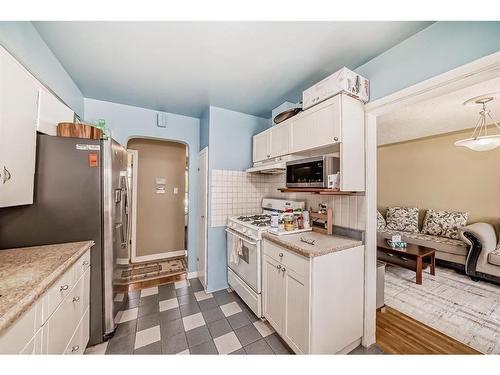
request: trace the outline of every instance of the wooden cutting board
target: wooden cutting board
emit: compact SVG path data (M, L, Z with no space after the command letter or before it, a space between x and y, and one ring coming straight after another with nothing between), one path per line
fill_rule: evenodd
M102 130L87 124L72 123L68 122L60 122L57 127L57 136L65 137L69 137L91 139L101 139L103 134Z

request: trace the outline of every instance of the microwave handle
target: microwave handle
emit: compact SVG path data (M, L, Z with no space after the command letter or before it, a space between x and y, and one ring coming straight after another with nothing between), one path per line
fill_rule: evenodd
M250 241L246 238L241 236L234 231L227 228L226 227L225 231L230 234L231 234L252 245L257 245L257 242Z

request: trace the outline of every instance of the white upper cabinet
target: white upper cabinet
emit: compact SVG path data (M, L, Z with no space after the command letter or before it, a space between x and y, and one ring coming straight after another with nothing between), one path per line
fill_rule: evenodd
M364 151L365 143L364 106L360 101L344 94L339 94L302 112L295 116L253 137L253 159L254 163L290 154L320 154L337 153L340 158L340 190L352 192L365 191L365 155Z
M334 143L340 142L341 138L341 94L330 100L315 106L304 112L302 116L296 119L292 117L291 128L291 151L294 153L310 150L327 146Z
M264 161L268 159L271 159L288 154L290 150L290 135L291 129L287 122L284 122L254 136L253 139L253 162L257 162Z
M253 137L253 161L256 162L263 161L270 158L270 130L267 130L258 134Z
M269 130L270 136L270 148L269 153L271 158L285 155L290 152L290 136L291 128L286 123L282 123L274 126Z
M29 204L33 203L36 143L36 126L38 83L17 61L4 50L0 48L0 207Z
M38 92L38 110L36 123L37 129L39 132L50 135L57 135L57 126L59 122L73 122L74 116L74 112L44 87L41 87Z

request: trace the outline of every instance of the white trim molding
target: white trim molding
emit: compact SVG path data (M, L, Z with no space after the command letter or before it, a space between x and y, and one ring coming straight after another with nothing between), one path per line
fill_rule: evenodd
M365 105L365 111L373 115L378 116L398 110L412 104L439 96L500 76L500 51L489 55L436 76L376 100Z

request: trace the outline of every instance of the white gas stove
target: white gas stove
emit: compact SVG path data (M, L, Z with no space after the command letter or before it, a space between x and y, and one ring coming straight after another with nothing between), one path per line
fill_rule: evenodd
M263 199L262 204L262 212L251 215L242 215L229 218L226 230L227 234L228 283L258 317L262 317L261 286L261 258L262 260L261 248L262 234L270 229L272 211L284 212L289 208L295 209L300 208L304 209L305 205L303 202L275 199Z

